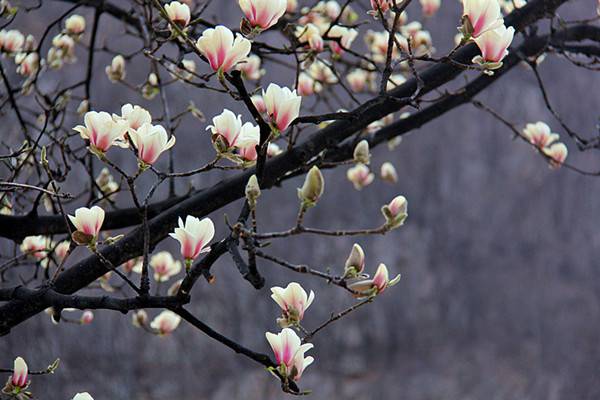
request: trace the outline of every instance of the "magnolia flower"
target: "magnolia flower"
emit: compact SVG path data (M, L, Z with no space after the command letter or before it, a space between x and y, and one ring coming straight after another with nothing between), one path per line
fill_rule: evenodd
M288 128L292 121L298 117L300 109L302 98L301 96L297 95L295 90L293 91L286 87L281 87L276 84L271 83L263 93L263 97L266 109L270 119L271 125L280 132Z
M378 16L380 11L383 15L384 14L390 9L391 5L391 0L370 0L371 8L373 9L368 13L370 14L374 16Z
M28 54L24 53L20 53L15 56L15 62L18 66L17 73L23 76L28 77L35 75L39 68L39 58L38 53L33 52Z
M291 13L295 12L298 5L297 0L287 0L286 11L286 12Z
M55 55L62 60L69 62L71 62L75 60L74 56L75 42L71 36L64 34L58 34L53 38L52 43L53 48L57 49L58 51Z
M114 179L108 168L103 167L96 179L96 182L101 192L97 195L101 198L108 195L108 199L114 197L115 192L119 189L119 185Z
M320 60L315 61L317 62L312 63L309 69L310 75L316 80L325 84L334 84L338 82L338 80L336 75L328 64Z
M260 197L261 193L260 187L259 185L257 176L254 173L249 179L246 185L245 190L245 197L251 210L255 210L257 202L258 197Z
M365 164L360 163L355 166L351 168L347 171L347 177L349 181L353 183L355 189L360 190L366 186L372 183L374 178L374 174L370 172L369 168Z
M296 282L290 282L285 289L277 286L270 289L272 293L271 297L279 306L282 310L282 317L277 320L278 324L283 328L293 325L297 325L303 318L305 312L314 300L314 292L311 290L308 296L305 290Z
M548 146L559 139L559 135L555 133L552 133L550 127L543 122L540 121L536 123L528 123L523 131L523 136L533 145L541 149Z
M178 315L171 311L166 310L161 312L158 316L156 316L150 324L151 328L157 331L160 336L164 336L169 334L173 332L177 327L182 319Z
M399 282L401 276L399 273L394 279L390 280L388 270L385 264L381 263L372 279L358 281L348 285L349 288L355 292L355 296L359 298L365 298L380 294L385 291L386 288L393 286Z
M381 210L383 215L386 219L386 226L390 229L394 229L402 225L407 216L407 199L403 196L397 196L388 204L383 206Z
M82 315L80 319L80 323L84 325L86 325L91 324L94 318L94 315L92 311L90 310L85 310Z
M255 146L259 143L260 137L260 128L247 121L242 126L241 115L236 116L232 111L225 109L221 114L213 118L213 125L209 125L206 129L211 130L213 143L216 150L221 153L227 153L237 148L240 157L248 161L254 161L257 157Z
M297 189L298 196L301 201L304 208L314 206L318 201L322 195L324 191L324 179L322 174L317 166L313 166L309 171L305 179L304 183L302 187Z
M303 72L299 74L298 85L298 94L301 96L307 96L311 95L315 93L319 93L322 89L321 83L314 80L309 74Z
M81 137L90 141L90 146L92 150L102 153L106 152L112 145L117 145L123 148L127 146L124 140L124 135L127 127L123 120L114 121L110 114L106 112L100 112L90 111L85 114L84 119L85 126L79 125L72 129L79 132Z
M382 180L393 184L397 183L398 179L397 173L395 167L389 162L384 162L381 166L380 173Z
M513 39L515 31L513 27L506 28L503 24L501 26L493 30L489 30L483 33L478 37L474 39L481 52L481 56L476 56L472 62L482 65L487 69L496 69L502 67L502 61L508 54L507 48L509 47Z
M67 215L79 233L85 235L80 238L85 240L75 240L80 244L90 244L95 242L101 229L104 220L105 214L103 209L97 206L90 207L92 208L81 207L75 210L75 216Z
M87 392L82 392L84 393L78 393L74 396L72 400L94 400L92 396Z
M112 60L110 65L105 68L105 71L108 77L112 82L116 82L120 81L124 79L126 75L125 66L125 58L121 55L116 55Z
M169 288L167 291L167 295L170 296L176 296L180 289L183 281L182 279L175 281Z
M138 155L138 159L146 165L152 165L163 152L171 148L175 143L176 139L173 135L169 138L165 129L160 125L153 125L149 123L145 123L136 130L131 130L130 133L131 140L137 149Z
M8 53L15 53L21 51L25 42L25 37L20 31L16 30L11 30L7 31L3 30L0 33L0 50L4 51Z
M372 54L373 60L377 62L385 62L387 58L387 53L389 37L389 32L385 31L381 32L377 32L370 30L365 34L365 40ZM399 33L396 33L395 37L395 41L400 45L402 49L406 51L408 47L407 39ZM397 45L392 46L392 59L397 59L400 55L400 53Z
M224 73L229 71L238 63L246 60L251 48L250 41L237 34L234 41L234 35L227 27L220 25L214 28L206 29L197 41L196 45L199 50L208 60L212 69L220 73Z
M327 36L333 39L338 39L336 40L331 40L329 43L331 50L338 56L343 54L344 49L348 49L351 47L352 43L357 36L359 32L355 29L348 28L337 25L334 25L330 30Z
M179 1L173 1L163 6L170 20L181 28L185 28L189 24L190 20L190 9L187 4L180 3Z
M188 215L184 223L180 217L178 221L178 227L169 235L180 242L181 250L181 254L185 259L187 268L191 267L191 263L199 254L211 250L207 245L212 239L214 235L214 225L210 218L205 218L201 220L195 217Z
M113 115L113 119L118 120L123 120L127 122L128 127L132 130L136 130L145 123L151 123L152 119L151 114L145 109L137 105L132 105L128 103L121 107L121 116Z
M298 26L296 30L296 35L299 41L302 42L306 41L309 48L315 52L322 52L324 48L324 42L320 30L315 24L309 23L304 26Z
M370 164L370 155L371 157L368 141L363 139L355 147L353 153L353 161L357 163Z
M355 69L346 75L346 79L349 85L351 90L356 93L362 92L369 88L369 81L370 77L369 72L362 69Z
M183 59L181 62L181 67L175 65L171 65L170 70L170 74L173 79L177 79L192 80L196 71L196 64L194 60L188 59Z
M301 340L295 332L289 328L284 328L281 332L277 334L266 332L265 336L271 347L274 353L280 374L292 380L297 381L301 378L302 374L306 367L313 363L314 360L312 356L304 357L305 352L314 347L312 343L301 344Z
M85 18L80 15L75 14L67 18L65 22L65 28L68 34L73 35L79 35L84 32L86 24Z
M259 56L255 55L250 55L245 62L241 62L237 64L236 69L240 70L245 78L249 80L258 80L263 75L265 71L261 67L261 60Z
M439 9L441 4L441 0L420 0L420 3L422 7L422 11L423 15L429 17L436 13L438 9Z
M550 145L550 146L543 149L544 154L550 158L550 163L551 167L556 168L560 167L564 162L568 154L568 149L564 143L558 142Z
M288 5L286 0L238 0L240 6L251 27L260 30L265 30L276 24L286 11Z
M161 251L151 257L149 264L154 270L154 279L158 282L163 282L167 281L171 277L177 275L181 270L181 262L174 260L173 256L167 251Z
M32 256L36 259L41 260L45 258L47 254L46 250L49 242L48 238L40 235L38 236L29 236L24 238L20 246L21 252L26 253Z
M22 357L17 357L14 361L13 373L12 375L11 382L14 387L22 389L27 387L28 381L28 367L25 361Z
M66 256L70 247L70 242L66 240L57 244L54 248L53 254L59 259L57 260L63 260Z
M352 248L351 252L347 259L345 263L344 278L354 278L358 276L363 272L365 265L365 257L363 249L360 245L355 243Z
M334 0L328 1L322 1L317 4L313 9L314 10L321 13L325 16L332 20L334 20L340 15L341 11L341 7L338 2Z
M463 34L468 37L478 38L484 32L495 29L504 24L498 0L463 0Z
M262 96L257 94L252 96L251 99L252 102L256 108L258 112L262 114L267 112L266 106L264 100Z
M137 328L145 327L148 322L148 316L145 310L136 310L132 315L132 324Z

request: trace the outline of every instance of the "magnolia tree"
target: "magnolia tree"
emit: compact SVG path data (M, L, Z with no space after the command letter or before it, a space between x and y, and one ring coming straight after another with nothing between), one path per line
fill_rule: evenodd
M401 195L381 201L382 224L364 229L333 230L306 226L303 217L318 205L325 190L328 168L347 168L347 178L357 191L366 189L377 177L394 185L399 178L392 162L384 160L376 170L371 163L371 149L385 142L392 151L403 135L467 102L494 118L552 168L565 167L579 173L599 175L566 162L568 145L582 151L600 147L598 135L576 133L561 118L547 94L538 70L546 56L563 57L573 68L598 69L600 33L594 4L585 18L567 21L556 12L565 0L471 0L436 0L306 1L299 5L295 0L147 1L63 0L70 4L66 13L47 21L42 35L33 36L19 16L44 12L56 2L1 1L2 25L0 36L2 90L0 110L5 121L0 189L0 234L5 240L0 268L0 333L10 334L11 328L44 311L54 323L92 324L96 309L124 312L139 331L164 337L175 334L182 320L216 341L266 368L289 394L306 394L300 377L318 368L319 351L310 340L332 323L378 298L400 279L382 260L378 267L366 266L363 248L357 243L340 256L339 269L315 268L272 255L266 245L282 245L293 235L320 235L332 241L337 237L387 234L401 227L407 217L407 199ZM271 287L271 298L279 307L278 330L265 332L264 348L250 349L213 329L186 308L202 281L218 286L210 269L220 258L228 258L248 283L258 290L269 284L260 272L262 263L272 263L290 271L287 287ZM475 97L520 63L529 68L553 119L516 125ZM286 180L302 175L303 183L297 190L298 212L289 229L269 232L261 228L261 199ZM319 302L319 295L293 281L296 274L309 276L346 291L354 303L346 309L325 303L332 316L316 326L303 323L304 315ZM35 374L53 373L59 360L32 373L20 356L0 371L8 374L2 397L24 399L36 396ZM239 115L226 108L205 120L201 104L181 107L165 89L184 86L200 92L208 103L228 97L244 111ZM437 55L426 24L435 22L439 7L457 8L458 30L446 32L454 46L447 54ZM139 104L116 104L109 108L97 108L96 82L111 89L121 85L146 104L156 103L161 112L152 114ZM96 40L107 24L118 24L139 44L134 52L121 54ZM214 148L212 159L193 159L194 169L182 170L174 156L180 142ZM220 170L227 178L212 186L177 194L175 183ZM227 27L208 15L216 4L226 4L236 16L236 24ZM235 219L206 217L238 199L244 199ZM162 241L178 243L181 252L154 251ZM144 82L133 81L130 72L150 69ZM98 65L95 57L102 53L113 58L109 65ZM197 127L193 133L179 128L183 118ZM85 78L71 83L68 78L78 68ZM287 71L274 83L270 68ZM160 185L169 185L168 196L157 196ZM80 192L68 193L64 187L75 182ZM91 400L89 393L77 393L72 399ZM93 10L93 18L83 18L83 9ZM215 226L227 234L215 238Z

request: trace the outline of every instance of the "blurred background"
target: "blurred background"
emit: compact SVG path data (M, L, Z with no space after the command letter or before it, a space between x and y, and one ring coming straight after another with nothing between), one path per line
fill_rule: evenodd
M379 297L374 303L337 322L313 338L315 363L306 370L300 386L313 391L313 399L439 399L540 400L600 398L600 277L597 272L600 249L600 181L565 169L551 170L540 156L488 115L466 105L409 134L393 152L383 146L373 149L372 169L376 172L384 161L391 161L399 173L399 183L393 186L378 180L360 192L345 178L346 167L327 171L325 197L306 216L306 225L328 229L374 228L382 222L379 207L400 193L408 197L409 213L405 226L382 237L328 238L305 236L275 241L268 251L291 261L339 273L355 239L366 250L367 268L372 274L380 261L386 263L393 274L402 273L402 282ZM38 315L0 339L0 366L9 368L15 355L24 356L32 370L42 369L57 357L62 361L55 375L35 377L31 388L39 399L69 399L78 391L89 391L97 400L220 399L282 399L279 383L261 367L237 355L183 322L173 335L162 339L131 326L131 315L99 310L92 325L52 324L47 314ZM309 330L354 302L347 292L316 279L305 279L262 259L258 267L267 279L266 287L258 292L242 279L230 259L224 257L214 266L215 284L197 283L189 310L211 326L254 350L270 353L264 331L276 331L277 306L270 298L269 287L297 280L317 295L304 321ZM539 66L554 106L573 129L588 137L597 133L600 77L551 55ZM532 72L519 66L477 98L520 127L542 119L561 134L570 150L568 162L592 170L600 166L595 152L580 154L547 111ZM261 230L287 229L294 224L297 207L296 188L303 182L301 177L262 194L258 210ZM204 123L187 116L177 131L176 169L183 172L211 160L214 153ZM121 103L135 102L161 115L160 100L147 101L108 81L103 70L113 56L106 54L96 57L92 102L97 110L119 112ZM226 106L251 118L238 104L231 104L225 96L176 84L167 88L176 114L192 99L209 120ZM461 10L458 1L444 0L439 13L423 24L431 31L438 56L451 49ZM46 1L41 9L19 18L14 26L39 37L50 15L59 15L72 5ZM99 41L117 52L139 48L139 41L122 34L122 24L102 15ZM215 2L206 14L235 27L241 15L234 0ZM559 11L563 17L593 15L595 3L581 0L572 2ZM128 81L141 84L150 70L142 56L128 64ZM294 76L277 65L265 64L269 74L261 81L292 85ZM217 239L227 232L222 215L238 215L240 201L210 216L217 226ZM54 75L48 85L65 84L84 68L75 64ZM227 174L219 171L193 178L192 183L197 189L217 182ZM130 154L116 150L108 156L133 171L135 163ZM64 186L76 193L86 176L74 173ZM418 1L409 8L409 20L421 19ZM17 130L8 129L6 143L22 141ZM173 240L166 239L158 249L178 250ZM125 207L131 204L126 194L119 194L118 203ZM184 194L190 182L180 180L177 191ZM77 10L91 23L90 9ZM0 247L7 252L13 246L3 239ZM86 256L86 249L78 249L74 260ZM78 49L78 56L83 64L86 50ZM149 182L142 181L138 189L143 194ZM331 111L316 103L315 110ZM281 40L266 34L264 40ZM365 8L355 7L362 17ZM303 103L310 109L315 100ZM164 189L155 198L165 198ZM148 311L151 318L159 311Z

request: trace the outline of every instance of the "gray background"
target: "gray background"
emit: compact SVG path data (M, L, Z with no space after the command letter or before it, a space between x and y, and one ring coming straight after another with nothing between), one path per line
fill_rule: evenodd
M600 248L600 232L597 228L600 181L565 170L552 171L524 142L512 140L510 132L486 114L465 106L414 132L392 153L383 146L374 150L373 170L389 159L399 171L399 184L391 186L380 181L357 193L345 178L345 168L326 172L327 191L320 204L307 215L307 225L333 229L373 227L381 223L380 206L401 192L409 199L409 217L405 226L389 235L357 239L366 250L368 270L373 271L380 261L403 275L401 283L375 301L314 337L316 362L306 371L300 386L313 390L312 398L368 399L393 398L416 400L443 399L594 399L600 397L598 336L600 309L597 261ZM59 356L63 362L55 375L34 378L32 388L39 399L69 399L75 392L87 390L97 399L283 399L276 380L260 367L220 345L183 323L173 336L159 339L132 327L129 316L101 310L91 326L52 325L47 315L40 315L14 329L10 336L0 338L0 363L7 368L15 356L24 355L32 370L40 369ZM213 327L256 350L270 352L263 332L275 330L276 304L269 299L269 287L297 280L316 292L316 301L305 317L309 329L353 302L345 292L315 279L305 280L264 261L259 267L267 278L267 288L257 292L242 280L230 260L225 257L213 268L218 281L212 287L199 282L190 309ZM555 106L572 128L590 137L597 132L599 77L551 56L540 67ZM518 125L545 119L560 134L559 125L549 117L531 72L519 66L478 98ZM303 236L274 243L270 251L293 262L340 270L354 240ZM258 211L262 229L285 229L293 224L297 207L295 189L302 181L297 179L262 195ZM176 167L182 172L208 161L213 153L204 124L187 117L178 132ZM95 108L117 113L121 102L134 101L160 114L160 101L146 102L108 82L102 71L110 56L97 58L94 98ZM461 6L453 0L445 0L439 13L427 23L440 54L450 48ZM177 113L191 98L209 118L222 110L226 97L173 85L168 89ZM592 169L599 167L594 152L580 154L566 137L571 163ZM23 29L38 33L45 18L40 11L18 21ZM148 72L147 62L128 63L129 79L138 84ZM240 203L212 215L217 227L217 238L226 233L222 213L237 214ZM565 7L590 17L596 7L592 1L575 1ZM217 182L224 174L217 172L193 178L197 188ZM291 76L274 67L268 77L279 84L291 84ZM134 163L129 154L115 151L109 155L132 170ZM125 38L117 42L113 34L110 48L124 50L133 45ZM233 0L226 20L234 27L239 13ZM66 10L64 4L51 2L43 7L56 15ZM76 192L82 175L73 174L65 186ZM103 22L118 32L121 27L103 16ZM410 17L419 17L418 4L411 6ZM180 194L187 188L184 181L177 183ZM19 137L12 131L8 138L18 144ZM177 250L170 238L163 247ZM123 205L128 204L125 193L118 198ZM79 59L83 64L86 52L79 50ZM80 248L75 258L86 255ZM76 65L62 71L77 71ZM243 112L238 104L231 109Z

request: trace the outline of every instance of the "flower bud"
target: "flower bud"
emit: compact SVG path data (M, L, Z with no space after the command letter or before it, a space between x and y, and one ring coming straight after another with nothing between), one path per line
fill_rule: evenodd
M382 213L386 219L386 227L391 230L396 228L402 225L407 216L407 199L403 196L397 196L388 204L383 206L381 209Z
M145 310L138 310L133 313L132 318L132 323L135 327L140 328L146 326L148 322L148 316Z
M304 207L311 207L315 205L323 193L324 189L324 180L323 176L318 167L313 166L309 171L305 179L305 181L302 187L298 189L298 196L302 202Z
M80 322L82 325L86 325L91 324L94 318L94 315L92 311L90 310L85 310L82 315L80 319Z
M22 357L17 357L14 362L13 374L11 380L12 385L18 388L24 388L27 386L28 374L28 367L25 361Z
M381 174L381 179L389 183L393 184L397 183L398 179L397 173L395 167L389 162L385 162L381 167L380 176Z
M344 278L355 278L363 272L365 265L365 257L364 252L360 245L355 243L352 248L351 252L345 263Z
M361 140L356 146L353 153L353 158L355 163L360 163L368 165L370 162L370 157L369 144L367 140Z
M124 79L126 75L125 66L125 58L121 55L116 55L112 60L111 64L104 69L108 77L112 82L116 82L120 81Z
M81 392L83 393L78 393L74 396L72 400L94 400L92 396L87 392Z
M256 175L252 175L249 180L246 186L245 191L246 198L251 209L254 210L256 207L256 203L258 198L261 194L261 192Z

